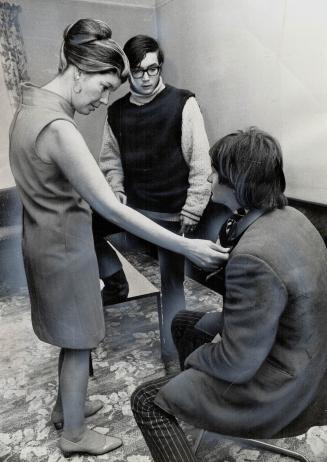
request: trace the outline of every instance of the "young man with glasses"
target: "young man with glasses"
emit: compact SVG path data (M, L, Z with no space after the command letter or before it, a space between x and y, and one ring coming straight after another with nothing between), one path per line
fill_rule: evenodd
M209 146L202 116L198 105L192 92L164 84L161 75L164 56L156 40L147 36L139 35L130 39L125 45L124 50L129 60L131 70L130 79L130 92L109 107L100 157L100 167L120 201L136 209L166 228L177 233L188 234L194 231L210 197L210 186L206 179L210 171ZM162 346L162 358L168 371L176 354L170 331L172 319L177 312L185 309L184 282L184 258L160 248L158 250L160 267L163 314L161 338Z

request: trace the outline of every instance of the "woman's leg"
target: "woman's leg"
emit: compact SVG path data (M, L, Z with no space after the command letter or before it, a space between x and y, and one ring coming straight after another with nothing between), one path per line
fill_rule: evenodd
M141 385L133 393L131 399L131 405L134 417L141 431L153 458L154 462L195 462L197 459L191 449L184 433L173 416L167 413L154 404L154 399L160 388L169 381L169 377L163 377Z
M51 415L51 421L54 425L57 430L61 430L63 427L63 420L64 422L61 397L60 378L64 355L65 350L61 349L59 357L58 366L58 389L56 401ZM84 411L85 418L91 416L98 412L103 406L103 402L99 400L94 400L90 401L86 401Z
M89 358L90 350L79 350L65 349L64 354L60 377L60 387L61 397L64 419L64 428L63 433L59 441L59 445L64 455L68 456L77 453L83 453L97 455L106 453L121 446L123 441L119 438L103 435L95 431L86 428L84 422L84 413L85 403L89 373Z
M87 389L89 373L89 360L90 350L79 350L65 349L60 374L60 390L64 419L64 430L63 435L67 440L74 441L80 440L85 430L84 419L84 411Z
M54 425L57 430L61 430L63 427L63 414L61 397L60 380L61 371L64 358L64 354L65 350L61 348L58 361L58 387L56 401L53 409L51 415L51 421Z
M64 357L64 349L61 349L60 352L58 362L58 388L56 400L52 413L52 415L57 415L62 414L62 404L61 400L60 383L60 378L62 365Z

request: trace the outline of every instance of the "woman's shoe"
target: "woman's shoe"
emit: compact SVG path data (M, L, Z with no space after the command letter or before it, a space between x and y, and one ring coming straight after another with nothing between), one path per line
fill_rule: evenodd
M85 404L85 417L87 417L91 416L95 414L103 407L103 403L99 400L96 400L92 401L87 401ZM63 427L63 413L58 411L53 410L50 421L54 425L57 430L61 430Z
M93 430L86 429L81 440L75 442L65 439L62 435L59 441L59 446L65 458L75 454L82 454L99 455L104 454L113 450L121 446L123 441L119 438L110 436L103 435Z

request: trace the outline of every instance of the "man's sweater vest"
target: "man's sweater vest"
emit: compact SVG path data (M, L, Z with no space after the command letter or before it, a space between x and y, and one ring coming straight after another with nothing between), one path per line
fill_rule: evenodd
M130 103L129 98L129 93L114 103L108 110L108 122L119 144L124 174L124 186L128 204L133 207L152 211L172 213L180 212L185 202L189 184L188 180L189 168L184 159L181 145L182 131L182 114L184 106L188 98L195 95L188 91L175 88L167 85L163 91L150 102L141 106Z

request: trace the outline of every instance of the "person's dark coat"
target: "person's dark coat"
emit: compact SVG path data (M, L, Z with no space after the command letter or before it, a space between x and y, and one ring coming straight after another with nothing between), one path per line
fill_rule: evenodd
M173 415L204 429L228 435L266 437L274 435L303 413L321 392L327 365L327 251L322 239L311 223L298 211L290 207L271 211L258 218L244 233L231 254L226 269L225 283L226 293L223 306L224 322L221 339L218 343L207 343L189 355L185 363L187 369L174 378L160 390L155 400L156 404Z

